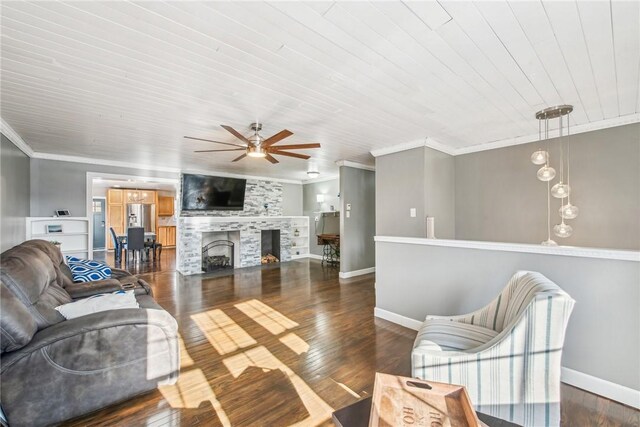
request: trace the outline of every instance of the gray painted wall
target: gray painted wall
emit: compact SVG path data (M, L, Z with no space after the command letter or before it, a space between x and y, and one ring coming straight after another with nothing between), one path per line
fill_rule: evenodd
M640 250L640 123L570 136L572 203L580 208L580 216L567 222L574 227L574 234L566 239L552 237L560 244L565 245ZM455 156L455 221L456 239L469 240L539 243L547 237L546 208L546 184L535 178L538 167L529 162L530 155L540 146L539 142ZM559 145L555 138L551 143L552 164L558 173ZM552 198L552 225L559 223L560 200Z
M376 158L376 210L377 214L376 233L380 235L415 237L426 237L426 216L434 216L436 236L440 238L455 238L455 162L453 156L425 147L421 147L409 150L382 156ZM416 217L410 217L410 208L416 208Z
M86 216L87 199L86 176L87 172L93 172L150 177L170 178L177 179L177 174L162 172L119 167L41 159L31 159L31 216L52 216L55 209L69 209L73 216Z
M340 272L350 272L375 267L375 245L374 238L376 225L375 178L376 173L372 171L342 166L340 170L340 238ZM350 217L347 217L347 204L351 204Z
M179 179L178 174L172 173L83 163L65 162L41 159L31 159L30 187L31 211L31 216L52 216L55 209L69 209L74 216L86 216L86 173L91 172L137 176ZM302 186L297 184L282 184L282 192L283 196L282 207L277 209L284 215L302 215Z
M303 216L303 189L301 184L295 184L283 183L282 186L283 191L282 195L283 199L282 204L282 211L284 216Z
M0 149L0 171L1 181L0 204L0 253L20 243L25 240L26 230L25 218L30 216L30 159L8 139L2 134Z
M490 251L470 249L376 242L376 307L418 320L423 320L427 314L445 315L464 314L482 307L498 295L512 274L520 269L539 271L563 288L577 301L568 327L563 358L563 366L640 391L640 318L637 313L640 300L640 269L635 262L548 255Z
M424 189L425 175L424 170L425 164L423 147L382 156L376 158L376 211L377 215L376 224L376 235L383 235L413 237L426 237L425 204L425 194ZM411 208L416 208L417 215L414 219L410 217L409 212Z
M329 211L332 204L336 210L340 210L338 195L340 191L340 180L338 178L327 181L307 184L303 184L303 215L309 217L310 237L309 236L310 253L316 255L322 255L322 251L323 247L316 244L316 235L323 232L327 234L336 234L340 233L340 218L338 215L334 216L325 216L321 218L315 213L320 210ZM316 198L318 194L324 195L325 201L319 205ZM319 221L314 221L317 216Z
M424 152L425 165L424 170L424 190L425 216L434 217L435 225L435 236L439 238L450 239L455 239L455 160L453 156L425 147Z

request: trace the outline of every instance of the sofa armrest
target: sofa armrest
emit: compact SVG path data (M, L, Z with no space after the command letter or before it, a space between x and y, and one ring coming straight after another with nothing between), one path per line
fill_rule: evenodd
M68 285L65 289L73 299L86 298L97 294L114 292L123 289L121 283L115 279L106 279L97 281L76 283Z
M16 351L3 354L1 370L3 408L12 426L55 424L156 388L160 384L174 383L179 373L179 352L176 321L165 310L149 309L122 309L96 313L61 322L37 333L28 345ZM69 398L81 394L83 399Z

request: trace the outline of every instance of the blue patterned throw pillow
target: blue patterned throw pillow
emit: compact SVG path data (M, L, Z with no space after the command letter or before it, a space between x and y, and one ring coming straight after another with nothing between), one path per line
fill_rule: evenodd
M99 280L107 279L111 278L112 271L106 264L98 261L80 259L72 256L66 256L67 263L72 273L74 283L75 282L89 282Z

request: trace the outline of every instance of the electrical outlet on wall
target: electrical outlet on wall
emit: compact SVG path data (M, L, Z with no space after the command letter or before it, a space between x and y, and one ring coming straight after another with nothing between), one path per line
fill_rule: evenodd
M410 208L410 217L416 217L417 215L416 208Z

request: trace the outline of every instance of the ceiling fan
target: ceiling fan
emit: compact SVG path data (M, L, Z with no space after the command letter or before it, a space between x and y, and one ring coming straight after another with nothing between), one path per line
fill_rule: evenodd
M243 144L224 142L186 136L184 138L195 140L210 142L236 147L235 148L212 150L197 150L196 153L211 152L244 151L246 152L231 161L235 162L240 160L247 156L259 158L265 158L273 164L279 163L279 161L271 155L280 155L307 160L311 156L287 151L284 150L320 148L319 143L285 145L275 146L276 143L292 135L293 133L285 129L266 139L262 137L259 132L262 128L262 123L251 123L250 128L255 132L248 139L230 126L222 125L220 126L240 140Z

